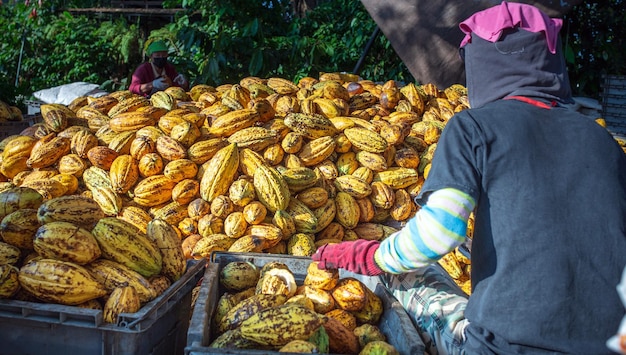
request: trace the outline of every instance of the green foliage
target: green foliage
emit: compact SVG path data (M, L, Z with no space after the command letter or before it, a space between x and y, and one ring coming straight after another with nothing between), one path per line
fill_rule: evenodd
M100 16L75 16L62 10L73 7L106 6L106 2L79 0L44 0L41 5L36 1L11 1L0 6L0 99L9 102L22 95L27 96L38 90L77 81L100 83L103 89L113 91L127 88L134 69L146 59L142 51L152 39L165 39L171 46L170 61L195 84L203 83L214 85L236 82L247 76L271 77L276 76L296 81L305 76L318 77L321 72L352 72L377 26L360 2L347 0L318 0L318 6L301 18L294 16L291 0L264 0L260 1L238 0L165 0L164 8L185 8L171 22L149 32L140 22L130 23L122 17L104 19ZM623 7L623 0L609 0L604 2L584 3L574 8L566 18L562 34L566 44L570 79L577 95L599 97L601 74L626 74L626 54L623 50L626 27L626 16L617 10ZM395 80L408 83L415 80L395 52L386 37L380 32L366 56L359 73L363 78L381 82Z
M279 76L296 81L305 76L317 77L321 72L352 71L376 26L360 2L344 0L323 2L302 19L292 16L290 0L274 0L251 2L245 0L224 2L216 0L204 1L185 0L181 5L191 9L168 28L176 33L181 45L182 55L171 56L172 61L187 70L190 78L195 78L195 83L205 83L216 85L235 82L246 76L257 76L264 77ZM407 82L413 80L408 70L393 50L388 40L381 34L367 56L361 74L365 78L380 81L393 79ZM201 13L201 21L192 21L192 13Z
M116 90L126 85L126 79L120 79L120 68L129 62L139 60L139 31L136 26L127 24L124 20L99 22L84 16L74 16L67 12L56 12L58 3L54 1L43 1L41 7L38 2L24 3L16 3L10 6L0 6L0 44L0 78L8 78L10 83L14 83L19 68L18 86L9 95L17 94L28 95L39 90L73 82L82 81L93 83L102 83L109 82L109 88Z
M584 2L574 8L566 15L562 32L564 37L563 41L567 49L568 68L573 89L575 94L596 97L601 93L602 76L606 74L613 75L626 75L626 52L624 48L626 44L626 13L621 10L624 6L624 0L610 0L601 2Z

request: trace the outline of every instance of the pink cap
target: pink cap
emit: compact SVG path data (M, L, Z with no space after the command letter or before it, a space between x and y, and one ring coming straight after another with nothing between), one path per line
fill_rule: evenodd
M551 18L535 7L531 5L518 3L509 3L504 1L500 4L476 13L464 21L460 23L459 27L466 34L460 45L462 47L471 41L471 32L484 39L491 42L496 42L500 37L504 29L517 27L532 32L544 32L546 36L548 47L551 53L555 54L558 35L558 33L562 26L562 20L557 18Z

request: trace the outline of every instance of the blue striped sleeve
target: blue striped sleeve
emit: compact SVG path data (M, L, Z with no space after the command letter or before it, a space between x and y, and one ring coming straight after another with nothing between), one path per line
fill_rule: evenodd
M447 188L435 191L430 195L426 204L410 219L405 227L383 240L375 256L376 261L380 268L387 272L397 274L414 270L421 268L436 261L444 255L451 251L465 240L466 233L469 216L475 206L475 201L467 194L459 190L451 188Z

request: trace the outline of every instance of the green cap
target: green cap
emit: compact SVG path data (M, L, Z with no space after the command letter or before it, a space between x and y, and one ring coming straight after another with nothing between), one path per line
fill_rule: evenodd
M164 41L160 40L159 40L152 42L147 48L146 52L149 57L151 55L155 52L164 51L168 51L168 48Z

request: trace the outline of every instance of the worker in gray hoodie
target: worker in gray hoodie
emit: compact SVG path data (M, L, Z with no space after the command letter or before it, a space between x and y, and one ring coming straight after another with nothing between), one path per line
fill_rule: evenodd
M458 113L449 120L439 140L430 171L417 199L421 207L404 228L380 242L362 240L322 246L313 256L321 268L342 268L366 275L378 275L410 314L430 354L596 354L611 353L605 344L618 328L625 311L615 289L626 266L626 155L608 131L593 120L571 109L572 96L558 34L562 24L560 19L550 18L534 6L504 2L474 15L459 25L466 36L461 45L461 55L465 61L468 95L471 108ZM467 298L430 265L465 241L468 219L473 211L475 220L471 251L472 295Z

